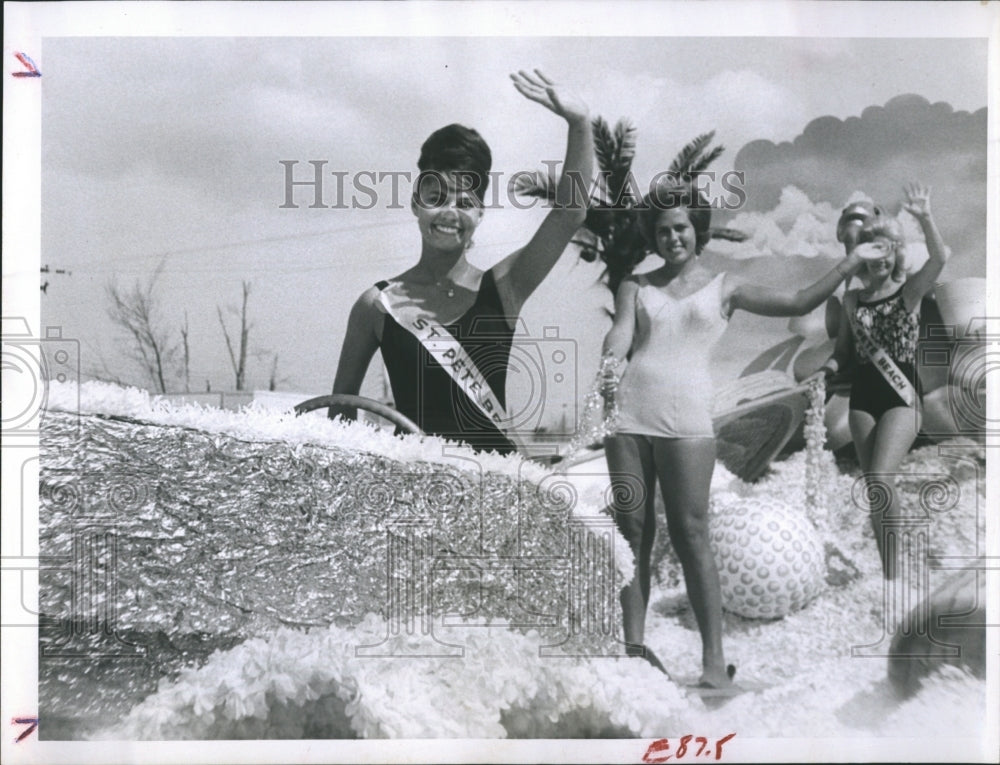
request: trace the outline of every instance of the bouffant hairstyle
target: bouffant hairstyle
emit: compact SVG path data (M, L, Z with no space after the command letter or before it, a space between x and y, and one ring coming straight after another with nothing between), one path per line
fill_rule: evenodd
M644 240L651 251L657 252L655 231L657 221L662 211L669 209L686 208L689 220L695 230L696 238L695 253L699 254L711 238L711 206L705 194L699 190L693 182L684 182L670 181L655 184L638 206L638 225Z
M892 276L892 280L899 282L905 280L907 272L907 259L905 241L901 225L897 219L885 217L877 217L864 227L859 236L859 244L873 241L877 238L885 238L891 241L896 256Z
M419 159L417 165L421 172L417 180L417 188L426 175L458 174L460 187L471 192L482 204L488 187L492 158L488 144L476 130L459 124L450 124L433 132L422 145Z

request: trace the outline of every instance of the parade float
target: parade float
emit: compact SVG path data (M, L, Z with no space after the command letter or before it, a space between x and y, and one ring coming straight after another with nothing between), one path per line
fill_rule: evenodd
M810 346L804 339L780 369L769 363L743 386L721 389L715 424L723 447L712 485L712 542L724 580L726 653L749 690L718 708L686 693L683 681L700 666L696 628L664 536L660 534L647 642L665 662L669 677L626 655L618 631L617 591L631 575L632 557L609 516L606 469L600 451L586 450L560 465L474 453L435 438L250 407L238 413L170 403L139 391L102 384L50 383L42 431L40 542L44 565L40 578L39 695L51 738L115 738L646 737L683 729L727 727L755 737L978 735L986 694L982 653L953 647L980 644L983 577L974 570L985 532L985 455L975 440L953 430L945 444L918 446L904 464L898 488L913 517L907 533L922 550L913 578L884 583L857 471L840 470L822 440L835 412L821 388L773 384ZM905 604L925 603L954 618L934 630ZM772 460L801 426L806 448ZM960 388L975 380L950 373L941 378ZM965 582L949 585L953 569L965 566ZM892 661L893 651L920 662Z

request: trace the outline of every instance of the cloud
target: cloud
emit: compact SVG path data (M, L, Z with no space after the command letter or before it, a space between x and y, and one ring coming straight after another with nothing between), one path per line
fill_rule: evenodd
M953 248L956 262L949 266L951 276L985 273L987 109L972 112L956 111L944 101L933 104L918 95L901 95L883 105L865 108L860 115L842 120L828 115L811 121L793 141L777 144L765 139L748 142L736 155L735 168L745 173L745 187L748 194L745 214L770 211L793 204L793 197L786 198L786 187L793 186L816 204L826 203L838 209L859 189L894 214L899 211L905 183L916 179L932 186L935 216L945 239ZM801 237L777 241L761 229L759 246L779 251L795 242L811 244L817 241L804 230ZM753 225L755 218L742 218L743 225ZM804 218L799 225L808 228L810 222Z
M800 129L806 118L802 103L786 86L748 69L724 69L707 78L664 77L648 73L607 69L583 92L595 114L601 114L613 124L622 116L628 117L639 129L638 151L634 171L640 185L665 168L680 149L698 134L716 129L716 141L730 149L713 166L720 171L732 166L734 148L756 137L789 135Z
M728 225L749 235L746 241L738 243L715 239L710 246L713 252L736 259L745 259L759 257L824 257L837 258L843 256L843 245L836 240L836 225L842 208L850 202L863 200L872 201L864 192L855 191L844 198L841 204L833 205L826 201L813 202L805 192L794 186L788 186L781 190L778 203L773 209L759 212L740 212ZM906 262L909 270L916 270L926 262L928 255L922 231L913 217L905 214L900 217L906 243Z
M835 257L843 253L842 245L836 241L836 225L842 205L833 205L828 202L813 202L805 192L794 186L787 186L781 190L777 204L769 210L738 213L727 225L747 234L748 239L740 244L716 239L710 244L713 251L738 259L767 256ZM843 202L866 198L862 192L855 192L844 198Z

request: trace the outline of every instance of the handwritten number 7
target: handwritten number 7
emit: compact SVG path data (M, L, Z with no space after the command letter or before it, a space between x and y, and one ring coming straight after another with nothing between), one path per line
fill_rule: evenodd
M12 724L17 725L28 725L29 727L18 735L15 740L15 743L19 743L26 739L31 733L35 731L38 725L38 718L12 718Z
M699 743L698 749L695 755L696 757L701 755L702 752L707 744L707 737L698 737L694 740Z

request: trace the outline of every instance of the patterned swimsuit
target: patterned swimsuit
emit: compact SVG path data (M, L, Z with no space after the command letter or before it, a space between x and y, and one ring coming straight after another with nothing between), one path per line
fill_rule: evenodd
M887 382L857 341L857 327L862 325L870 338L889 355L906 378L916 387L915 362L920 322L919 308L912 311L907 310L901 288L888 297L872 301L857 300L851 319L851 328L854 335L856 351L859 364L855 372L850 397L850 409L868 412L877 420L889 409L908 406L892 386Z

